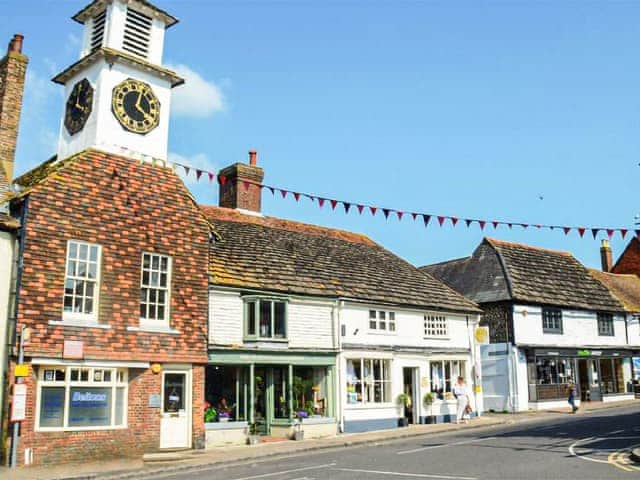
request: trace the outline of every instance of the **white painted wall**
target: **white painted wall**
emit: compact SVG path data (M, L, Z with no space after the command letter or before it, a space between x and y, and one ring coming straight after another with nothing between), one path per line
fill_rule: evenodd
M627 314L628 327L628 331L629 345L634 346L640 346L640 315Z
M526 305L515 305L513 319L516 344L535 345L545 345L557 347L613 346L626 347L625 326L625 317L621 315L614 315L614 330L615 336L598 336L597 319L597 312L562 309L563 334L555 334L543 333L541 311L541 307Z
M334 321L334 314L335 302L327 300L306 299L297 297L290 297L287 306L287 324L288 348L297 349L337 349L337 342ZM209 296L209 344L242 346L244 342L243 336L244 322L244 302L239 291L219 289L211 289Z
M10 310L9 306L11 287L12 271L15 241L13 235L7 232L0 232L0 378L4 378L5 371L7 364L7 345L10 341L7 337L8 333L8 328L9 314ZM0 411L3 411L4 399L3 397L5 389L0 387Z

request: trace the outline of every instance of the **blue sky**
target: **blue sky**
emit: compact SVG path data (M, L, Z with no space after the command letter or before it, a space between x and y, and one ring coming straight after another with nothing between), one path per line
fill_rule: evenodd
M188 83L179 94L182 102L172 119L170 145L171 156L202 168L218 169L236 161L246 161L248 149L257 148L266 183L325 196L412 211L521 222L633 228L634 217L640 210L637 193L640 176L640 68L637 49L640 42L640 2L516 2L326 1L249 1L161 0L155 3L182 20L167 32L164 62L187 73ZM24 51L31 57L17 156L17 173L29 169L55 152L63 101L61 88L48 79L78 58L81 27L68 18L86 2L30 0L26 2L0 0L0 41L7 42L15 31L26 34ZM499 228L438 227L435 221L427 228L410 220L332 211L304 201L283 200L265 193L263 210L266 214L362 232L418 265L470 254L484 235L569 251L590 266L599 266L599 239L571 233ZM217 188L203 180L197 185L192 178L187 181L201 203L217 204ZM612 243L616 257L626 244L617 234Z

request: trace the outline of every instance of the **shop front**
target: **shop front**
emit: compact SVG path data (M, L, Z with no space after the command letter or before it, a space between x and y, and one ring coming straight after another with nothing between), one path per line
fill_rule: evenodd
M293 438L296 432L303 431L305 439L337 434L336 410L334 390L335 374L335 354L311 353L277 353L222 351L214 351L209 354L210 360L205 372L205 427L208 447L237 444L244 444L249 434L265 436Z
M633 399L632 368L632 352L627 350L582 348L584 349L527 349L527 364L529 384L529 401L535 404L566 401L568 385L572 382L576 384L580 401L612 401Z

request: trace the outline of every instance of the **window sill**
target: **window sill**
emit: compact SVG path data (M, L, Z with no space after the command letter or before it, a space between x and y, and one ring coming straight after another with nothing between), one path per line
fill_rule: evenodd
M61 320L49 320L48 323L51 326L74 327L91 328L106 329L110 329L111 325L106 324L102 324L92 321L87 320L67 319Z
M178 330L172 329L168 327L164 326L144 326L142 325L138 327L132 326L128 326L126 331L139 332L159 333L179 335L181 332Z
M543 330L543 334L559 335L563 335L563 332L561 331L547 331Z
M450 337L448 336L424 336L423 339L426 340L450 340Z
M41 427L35 428L35 431L44 433L49 432L63 432L86 431L94 431L117 430L121 430L129 428L126 424L121 426L114 426L76 427Z
M272 338L262 337L258 338L254 337L249 337L243 339L245 343L288 343L290 339L286 338Z
M370 335L383 336L394 336L396 335L396 331L384 331L374 330L370 330L369 333Z

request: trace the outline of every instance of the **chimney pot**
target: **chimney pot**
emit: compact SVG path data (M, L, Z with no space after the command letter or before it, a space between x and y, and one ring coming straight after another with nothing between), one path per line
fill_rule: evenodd
M249 150L249 164L253 166L255 166L257 163L257 151L255 150Z
M613 258L612 251L609 240L603 239L601 242L601 246L600 250L601 256L601 264L603 272L610 272L612 268L613 264Z
M9 42L8 51L9 52L22 53L22 48L24 36L20 34L14 34L13 39Z

